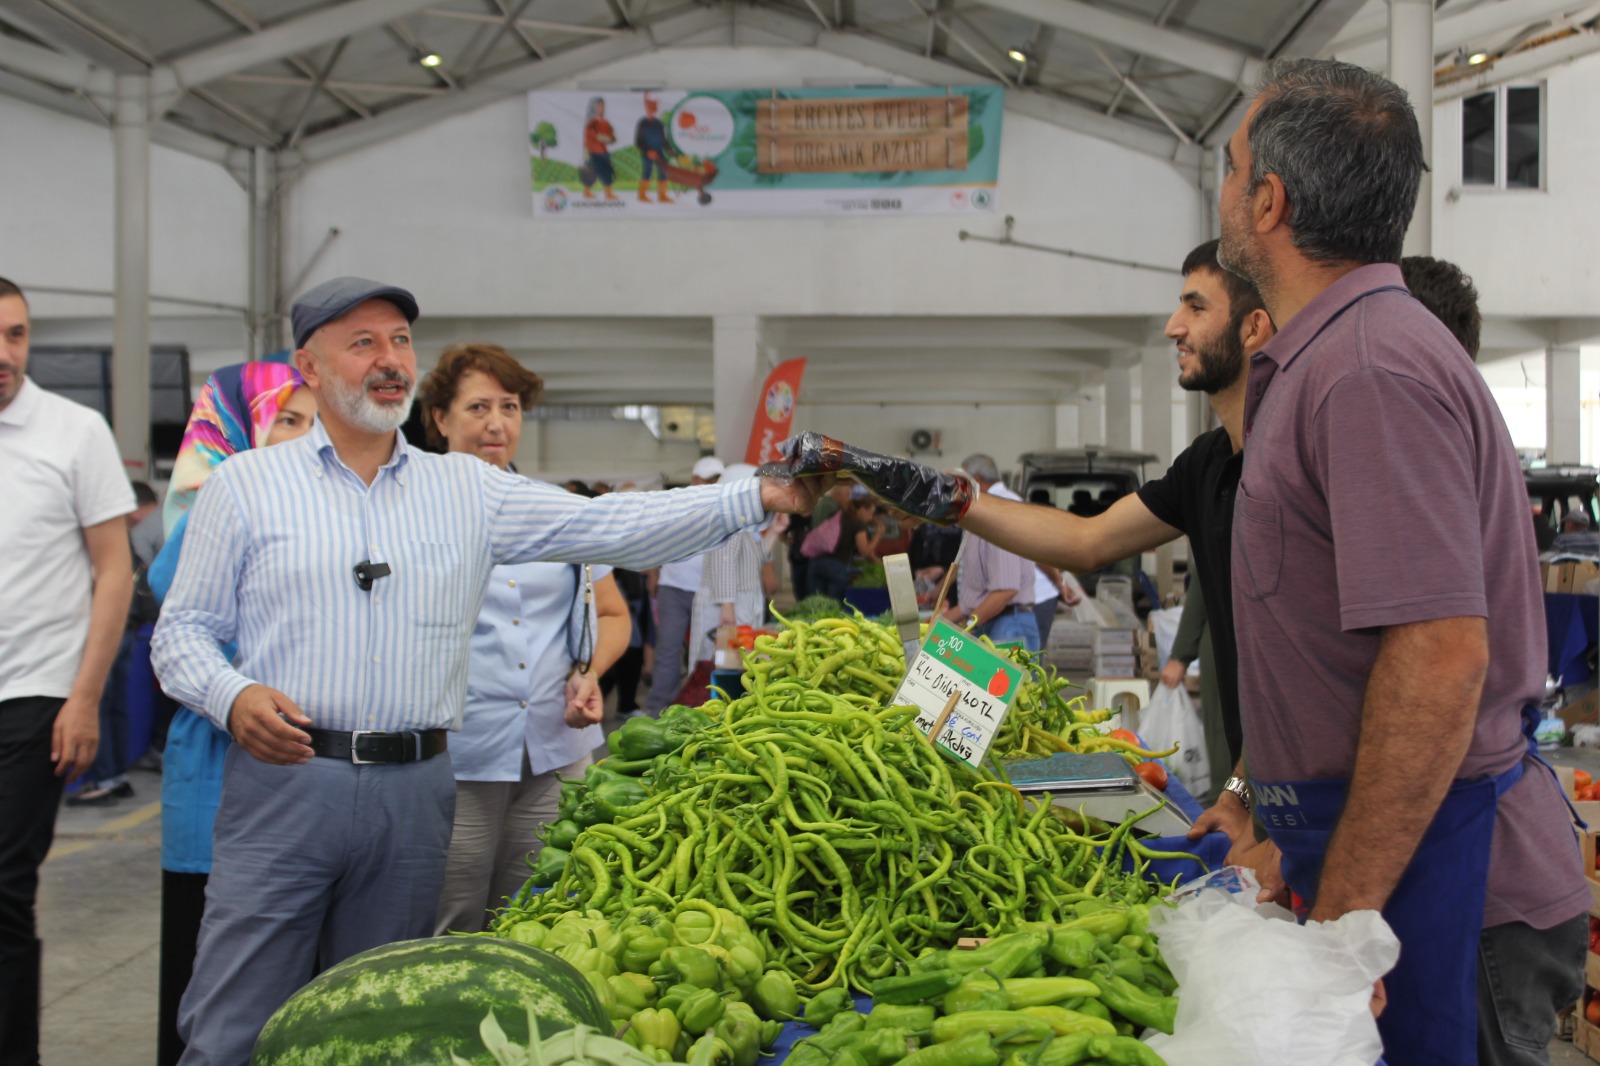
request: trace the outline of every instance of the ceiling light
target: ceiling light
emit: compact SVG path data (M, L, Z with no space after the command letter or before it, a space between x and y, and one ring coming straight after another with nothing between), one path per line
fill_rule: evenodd
M430 52L425 52L419 56L418 61L423 67L430 68L436 68L442 64L442 58L438 53Z
M1007 53L1010 59L1019 64L1026 64L1029 58L1026 52L1019 48L1011 48Z
M1468 59L1468 63L1472 65L1479 65L1485 62L1490 58L1488 54L1483 52L1478 52L1472 54Z

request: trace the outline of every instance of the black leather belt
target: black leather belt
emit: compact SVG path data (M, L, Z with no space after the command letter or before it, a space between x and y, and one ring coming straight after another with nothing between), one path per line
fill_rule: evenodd
M306 729L311 738L311 748L316 756L343 760L358 764L399 764L426 760L447 751L448 729L394 732L366 731L340 732Z

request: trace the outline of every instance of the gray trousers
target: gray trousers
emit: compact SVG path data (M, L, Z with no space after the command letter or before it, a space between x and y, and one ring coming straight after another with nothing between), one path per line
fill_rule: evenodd
M643 708L652 717L674 702L684 682L683 663L693 609L694 592L661 585L656 592L657 615L656 648L652 684Z
M299 767L265 765L234 745L226 755L222 796L214 831L214 856L193 976L179 1007L179 1030L187 1044L181 1066L248 1066L255 1040L271 1015L318 971L360 952L389 943L432 935L448 849L456 792L448 754L404 765L358 765L319 757Z
M529 860L543 848L536 831L543 825L556 820L562 778L579 778L594 759L589 753L569 765L541 774L533 774L524 750L520 781L457 781L456 807L447 868L434 931L440 936L450 931L479 932L487 928L489 908L499 906L521 889L529 877Z
M1509 923L1485 928L1480 935L1478 991L1478 1066L1549 1066L1548 1045L1554 1035L1556 1014L1578 1000L1584 989L1584 964L1590 919L1584 914L1546 930L1537 930L1524 923Z

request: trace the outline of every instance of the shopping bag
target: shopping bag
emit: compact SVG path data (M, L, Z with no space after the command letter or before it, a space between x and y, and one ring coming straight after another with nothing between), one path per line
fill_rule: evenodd
M837 547L841 532L842 518L842 510L835 513L808 532L801 544L801 555L809 560L833 553Z
M1369 1005L1375 982L1392 968L1399 956L1399 941L1378 911L1354 911L1333 922L1296 923L1288 912L1272 904L1257 909L1254 900L1258 886L1248 870L1230 867L1207 876L1212 885L1235 880L1234 888L1209 887L1181 898L1177 908L1153 908L1150 929L1159 934L1163 956L1181 989L1174 1035L1152 1034L1145 1042L1169 1063L1197 1066L1372 1066L1382 1058L1382 1043Z
M1181 620L1183 608L1181 605L1151 611L1148 617L1152 629L1156 651L1156 663L1164 665L1171 657L1171 651Z
M1169 771L1179 778L1192 795L1204 796L1210 789L1212 771L1208 760L1203 723L1198 709L1186 690L1182 686L1170 687L1157 682L1150 705L1138 712L1139 733L1150 750L1164 750L1178 744L1179 752L1163 760Z

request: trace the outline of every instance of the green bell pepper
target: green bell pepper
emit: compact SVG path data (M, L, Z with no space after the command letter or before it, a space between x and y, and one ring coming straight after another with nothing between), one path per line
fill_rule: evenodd
M711 942L715 929L715 922L712 916L703 911L690 909L682 911L673 918L673 940L676 945L697 946Z
M690 1048L686 1062L687 1066L716 1066L720 1063L732 1065L732 1051L725 1042L711 1033L707 1033L698 1039Z
M729 1003L722 1017L715 1026L715 1034L727 1044L732 1053L733 1066L756 1066L760 1056L763 1036L761 1021L745 1003Z
M765 1019L783 1021L792 1020L798 1016L801 1008L800 998L792 976L785 971L773 970L763 974L755 981L751 995L751 1001L758 1015Z
M866 1017L865 1030L898 1030L902 1033L920 1034L929 1032L933 1025L937 1012L931 1004L908 1006L880 1003L874 1005Z
M687 997L673 1009L683 1030L695 1036L702 1034L716 1026L728 1007L716 990L703 987Z
M674 946L666 949L661 953L659 961L665 964L669 973L677 982L690 984L700 988L717 989L720 984L721 969L716 958L712 954L701 948L689 946Z
M658 1008L651 1008L635 1013L630 1020L626 1036L627 1041L642 1050L657 1049L670 1053L674 1050L681 1032L680 1023L671 1011Z
M804 1022L819 1029L841 1012L852 1009L852 998L848 989L841 987L833 987L815 995L806 1006L804 1012Z
M655 931L652 927L644 925L629 925L620 930L621 944L618 962L622 970L645 975L649 969L672 944L669 940Z
M542 838L545 846L559 848L565 850L570 850L573 843L581 832L582 827L578 826L576 822L564 818L545 826Z
M556 884L564 872L571 854L563 849L546 844L529 866L530 870L529 880L535 887L548 888Z
M657 1001L657 992L654 982L642 975L635 973L620 973L607 978L607 983L610 987L619 1009L627 1009L626 1018L639 1011L654 1006Z
M572 943L554 952L557 956L570 964L581 973L587 976L594 975L602 980L618 973L615 960L597 947L587 946L581 943Z
M676 1011L688 997L702 990L695 985L684 983L678 983L672 985L660 994L656 1006L661 1009Z
M612 754L628 761L647 760L674 750L676 746L668 736L665 728L659 721L643 716L635 716L629 718L606 738L607 746Z
M549 929L539 921L531 919L526 919L519 922L506 931L506 938L535 947L543 947L549 935Z

